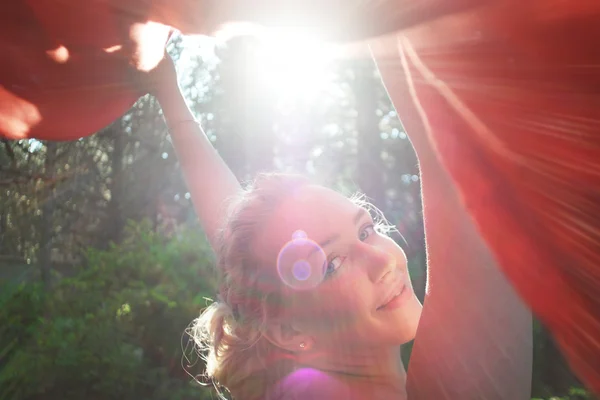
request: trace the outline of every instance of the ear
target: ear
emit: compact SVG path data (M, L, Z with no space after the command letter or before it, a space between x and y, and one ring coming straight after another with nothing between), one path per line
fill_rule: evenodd
M314 340L308 335L304 334L293 328L291 324L282 322L272 322L264 334L267 339L276 346L283 349L293 352L303 352L313 347Z

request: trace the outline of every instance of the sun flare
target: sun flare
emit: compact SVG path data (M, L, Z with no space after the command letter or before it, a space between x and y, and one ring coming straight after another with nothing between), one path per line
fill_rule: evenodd
M274 91L279 99L284 101L309 100L315 96L327 86L332 80L332 63L335 58L335 48L320 41L316 38L303 34L291 32L273 31L261 36L256 56L257 70L261 72L261 80Z
M213 46L217 46L236 36L251 36L255 39L251 58L249 62L256 73L255 79L259 81L262 88L273 96L274 101L286 103L300 101L309 101L316 96L332 82L333 63L336 59L338 50L336 46L322 41L306 32L283 28L257 28L253 26L236 24L224 28L214 36ZM201 50L206 51L206 41L201 45L190 36L184 39L184 51L190 54Z

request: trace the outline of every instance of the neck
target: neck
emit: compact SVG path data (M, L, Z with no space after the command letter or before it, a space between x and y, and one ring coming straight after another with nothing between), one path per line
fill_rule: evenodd
M320 351L316 349L300 356L300 362L303 366L316 369L354 381L367 381L371 385L375 384L380 386L397 387L403 391L405 383L405 371L400 358L400 347L392 347L360 348L350 348L342 352Z

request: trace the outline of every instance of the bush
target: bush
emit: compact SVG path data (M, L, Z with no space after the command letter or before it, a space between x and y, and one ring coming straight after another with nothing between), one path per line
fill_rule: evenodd
M568 396L555 396L545 399L534 398L531 400L592 400L594 399L590 393L586 390L582 388L570 388Z
M63 400L88 398L198 399L209 395L209 391L197 385L182 366L182 349L180 339L189 323L196 317L215 287L216 275L213 271L212 253L203 235L193 231L178 232L175 236L167 238L151 232L148 224L129 225L125 241L105 251L90 249L87 253L87 265L78 269L72 276L59 279L57 285L45 294L41 286L32 283L2 289L0 320L0 400L59 399Z

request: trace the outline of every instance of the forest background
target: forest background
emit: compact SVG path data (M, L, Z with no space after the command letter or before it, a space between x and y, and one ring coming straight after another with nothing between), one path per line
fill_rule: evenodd
M0 400L148 399L216 399L214 390L193 380L202 371L202 364L189 345L185 329L215 293L216 278L213 255L198 223L156 99L145 95L125 116L91 137L69 142L3 141L0 146ZM415 153L370 59L327 60L299 45L290 49L243 36L218 44L206 38L175 37L168 48L177 63L181 88L207 135L239 179L245 181L260 171L281 171L301 173L345 193L364 192L402 234L394 237L407 253L413 283L419 297L423 298L426 277L419 173ZM533 398L589 399L543 326L536 322L534 328ZM403 362L409 362L410 344L403 348Z

